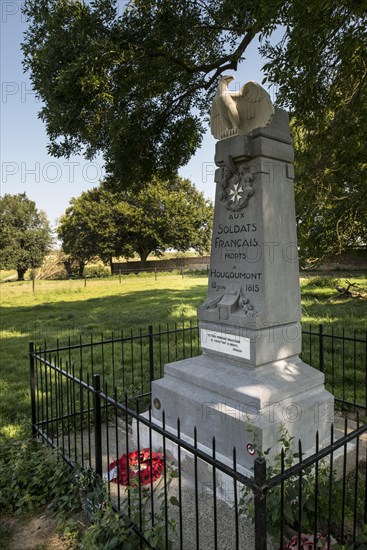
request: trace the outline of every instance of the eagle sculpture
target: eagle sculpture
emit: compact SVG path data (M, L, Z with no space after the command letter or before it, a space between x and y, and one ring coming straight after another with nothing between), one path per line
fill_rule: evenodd
M228 85L235 77L227 75L220 78L218 87L218 91L213 101L211 111L211 132L214 137L219 140L234 136L239 134L244 135L249 133L256 128L265 127L269 125L274 115L274 107L269 95L258 83L251 81L247 83L237 92L233 92L228 89Z

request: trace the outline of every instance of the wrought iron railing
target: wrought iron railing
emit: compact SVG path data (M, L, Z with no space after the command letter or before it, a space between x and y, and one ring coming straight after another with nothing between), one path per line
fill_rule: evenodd
M303 330L303 359L325 373L326 385L335 395L340 411L348 411L343 421L341 412L337 414L335 425L331 423L330 444L322 449L315 440L315 454L304 458L300 441L292 452L292 442L284 439L284 447L275 464L268 463L263 455L256 458L253 472L244 471L236 460L236 450L230 451L230 461L217 456L215 438L210 449L201 447L196 438L196 428L192 427L191 439L181 436L179 420L175 431L151 421L149 399L151 381L162 376L164 363L200 354L198 328L191 324L126 334L62 345L59 341L55 347L38 349L31 342L29 351L33 434L58 449L69 464L94 469L106 482L111 500L116 510L132 520L136 535L148 548L153 539L150 535L160 522L163 526L160 548L210 548L263 550L270 545L267 533L271 533L276 549L293 538L301 549L301 537L323 535L327 548L332 548L335 540L341 545L351 545L362 539L367 520L366 423L362 415L366 414L366 363L367 339L357 335L325 333L322 326ZM131 487L146 465L141 459L143 447L151 467L153 454L159 448L164 466L160 479ZM127 484L113 483L108 472L112 463L121 456L129 457L133 451L138 458L134 470L127 469Z

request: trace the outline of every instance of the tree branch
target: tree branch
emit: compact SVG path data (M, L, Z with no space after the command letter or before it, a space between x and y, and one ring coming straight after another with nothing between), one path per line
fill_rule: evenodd
M229 63L225 68L236 70L240 58L251 41L255 37L255 32L253 28L250 28L235 51L219 58L215 62L198 65L188 66L183 60L164 52L156 52L152 51L146 52L145 48L140 44L135 44L135 47L140 50L143 50L147 57L153 58L162 57L178 65L189 74L194 74L200 72L208 73L216 69L220 69L221 65L225 63ZM214 79L219 75L224 71L219 71L216 75ZM194 90L195 92L198 88L196 86ZM211 84L205 87L206 90Z

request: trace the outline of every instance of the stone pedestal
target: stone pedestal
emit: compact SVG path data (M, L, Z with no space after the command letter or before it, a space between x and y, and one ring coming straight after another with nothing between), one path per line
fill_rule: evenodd
M196 425L199 443L210 447L214 435L218 453L231 457L235 446L239 465L251 469L255 457L254 446L264 450L270 449L270 458L280 450L278 440L283 426L294 436L301 439L306 456L314 450L316 431L319 431L321 445L326 444L333 416L333 396L324 389L324 375L302 362L298 356L301 350L301 315L298 260L293 183L293 151L287 112L277 109L269 127L256 129L246 136L236 136L217 142L215 160L217 165L215 213L207 298L198 310L203 356L165 365L165 377L152 383L152 414L154 420L161 421L164 409L166 425L174 429L180 417L181 432L191 438Z

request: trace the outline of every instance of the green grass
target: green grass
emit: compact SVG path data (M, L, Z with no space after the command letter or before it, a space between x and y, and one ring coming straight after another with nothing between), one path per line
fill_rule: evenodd
M15 422L18 414L29 414L30 406L29 390L28 343L31 339L41 345L45 339L49 346L55 346L57 337L64 344L69 338L76 343L80 335L88 339L92 333L97 340L103 332L106 338L113 332L145 329L151 324L155 326L196 319L196 308L203 302L206 292L207 280L205 275L195 274L183 278L177 274L159 274L157 282L154 275L124 276L120 284L118 277L99 280L88 280L85 288L83 280L63 281L36 281L35 294L30 281L4 283L0 285L2 311L1 318L0 395L0 424L4 427ZM361 333L365 332L367 301L359 299L330 300L335 293L335 280L330 278L312 277L301 279L303 319L304 325L324 323L326 332L333 326L336 333L344 328L351 334L354 329ZM353 275L349 280L356 282L363 288L367 288L367 277ZM140 379L137 373L134 382L129 378L128 384L133 384ZM135 357L139 370L139 358Z
M0 400L0 423L5 424L12 423L18 413L29 413L28 362L27 350L29 341L33 340L40 344L46 339L50 345L55 345L58 337L61 343L66 343L70 335L72 341L78 341L79 335L100 337L102 331L107 336L113 331L127 330L147 327L151 324L166 323L195 318L196 308L204 299L206 284L205 276L182 277L177 275L159 276L156 282L153 276L124 276L120 285L118 277L100 280L88 280L85 288L83 280L61 281L36 281L35 293L33 295L31 282L4 283L0 286L1 298L1 318L0 393L7 398Z
M336 276L331 277L326 275L324 276L312 276L305 278L301 278L302 314L302 318L303 324L311 323L314 324L324 324L325 328L329 330L333 326L335 331L344 328L350 332L357 331L363 333L366 331L367 305L367 275ZM364 299L333 299L338 294L334 287L337 285L344 287L346 279L350 282L358 284L358 288L350 290L358 291L364 295Z
M17 271L15 270L0 270L0 281L4 281L10 277L14 277L13 278L17 276Z

